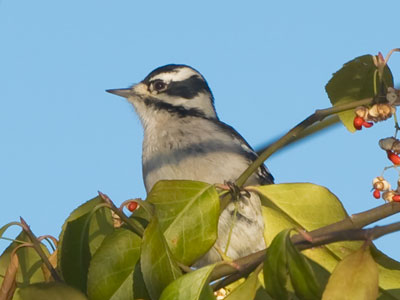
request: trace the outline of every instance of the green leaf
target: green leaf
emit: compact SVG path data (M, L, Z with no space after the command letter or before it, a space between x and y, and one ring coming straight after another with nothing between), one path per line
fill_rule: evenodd
M400 285L399 281L400 275L400 263L394 260L386 255L380 251L373 245L371 245L370 250L371 254L378 265L379 273L379 287L384 290L383 297L388 291L392 297L396 299L400 299Z
M289 236L290 228L279 233L273 240L271 244L268 248L266 257L264 263L264 282L266 291L274 298L279 299L288 299L289 295L286 286L288 277L287 268L286 241Z
M263 212L268 214L265 218L266 225L265 235L267 246L274 236L285 228L301 228L307 231L315 230L319 228L342 220L348 216L340 201L327 188L317 185L309 183L290 183L288 184L279 184L263 186L256 186L251 188L261 194L263 205L271 209ZM342 258L360 247L361 242L343 242L326 245L334 251ZM270 216L271 212L271 220L267 220Z
M306 259L295 247L292 243L289 236L287 235L286 245L287 249L287 257L288 267L290 278L296 294L300 299L310 300L314 299L316 300L321 299L322 291L312 268L309 263Z
M141 268L144 280L152 300L155 300L159 298L162 292L167 285L182 275L180 270L171 252L160 228L157 218L156 219L155 215L147 227L144 233L141 251Z
M105 236L113 232L113 225L110 211L106 208L96 209L98 205L104 203L99 196L90 200L74 210L66 220L64 224L60 235L58 265L65 282L79 289L86 293L87 275L91 257L100 245Z
M375 300L378 295L378 268L371 255L368 247L361 247L360 249L344 258L336 267L329 280L323 295L323 300L333 300L337 299L344 300Z
M304 299L309 300L321 298L322 291L311 266L304 256L295 248L290 239L290 229L285 229L276 236L268 249L264 265L264 282L266 291L274 298L279 299L288 299L289 297L287 279L289 276L291 287L292 285L296 296L300 299Z
M251 188L263 196L262 200L264 206L278 209L278 217L282 218L282 213L288 221L281 220L281 225L294 223L308 231L311 231L344 219L347 215L343 206L334 194L331 193L327 188L317 185L309 183L289 183L287 184L278 184L262 186L255 186ZM282 230L281 228L276 228L274 233L268 236L267 243L268 245L272 237Z
M135 297L135 299L145 300L149 300L151 299L148 291L145 284L142 271L141 270L141 264L140 259L136 264L134 271L133 278L133 293Z
M141 239L134 233L129 230L123 228L119 228L105 238L102 244L91 260L88 275L88 294L91 300L122 299L133 299L133 272L140 255L140 251Z
M347 215L339 200L326 188L308 183L295 183L291 184L280 184L264 186L250 187L260 193L263 205L262 209L265 225L265 230L264 235L267 245L270 245L273 238L281 231L288 228L302 228L309 231L343 220ZM339 261L349 254L361 248L362 242L355 241L353 242L338 242L302 251L302 253L314 262L313 269L321 286L325 286L327 279L327 275L332 272ZM400 299L400 263L393 260L371 247L374 256L378 264L380 276L379 285L381 289L383 299Z
M45 280L42 270L41 271L42 262L38 254L33 248L29 247L24 247L17 250L17 252L19 263L19 268L17 272L16 281L19 286L26 286L33 283L40 282ZM0 285L10 262L11 256L13 249L22 244L17 242L12 242L3 253L0 257ZM22 231L15 239L19 241L24 242L30 243L29 237ZM49 254L47 248L42 244L42 249L48 256Z
M356 58L346 63L340 70L336 72L325 87L328 95L333 106L335 106L350 103L362 99L375 97L374 86L375 84L379 90L380 86L378 80L377 74L374 83L374 74L377 69L374 64L372 55L365 55ZM338 116L349 131L354 132L355 130L353 125L354 113L354 109L337 114ZM383 80L385 87L393 87L393 78L390 69L386 66L384 70Z
M217 237L217 229L219 214L219 198L214 186L206 183L194 181L184 181L173 180L169 181L159 181L153 188L146 199L156 207L155 211L159 221L160 227L174 256L179 259L182 263L189 265L206 253L214 244Z
M247 279L229 294L225 299L226 300L241 300L246 299L250 300L255 298L256 296L257 291L260 287L260 283L258 278L259 272L262 270L260 269L249 275Z
M87 300L84 294L77 290L67 285L62 283L53 282L51 283L39 283L28 286L19 290L18 295L19 299L24 300Z
M257 291L254 300L276 300L274 299L268 294L264 288L260 287ZM295 300L294 298L293 300Z
M162 294L159 300L215 300L213 293L209 284L209 277L215 266L214 264L199 269L195 271L188 273L169 284Z

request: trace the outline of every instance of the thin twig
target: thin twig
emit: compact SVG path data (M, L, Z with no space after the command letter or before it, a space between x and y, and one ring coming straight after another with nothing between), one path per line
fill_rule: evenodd
M99 191L98 193L99 195L103 200L105 202L109 205L111 210L117 215L119 216L121 220L131 228L133 232L134 232L141 237L143 237L144 230L130 219L119 209L115 205L109 197L105 194Z
M345 230L355 229L359 229L364 227L377 221L397 213L400 212L400 203L390 202L377 207L348 217L340 221L323 227L308 233L313 239L319 236L329 235L333 232L337 232ZM294 243L301 243L305 241L304 237L300 235L296 235L291 238Z
M377 226L372 228L366 229L351 229L334 232L328 234L322 235L312 239L312 241L299 241L294 243L299 250L303 250L311 248L309 246L315 247L335 242L342 241L352 241L369 240L373 240L390 233L395 232L400 230L400 222L395 223L383 226Z
M248 269L241 271L244 273L236 273L230 276L223 279L212 284L211 283L211 288L215 291L216 291L239 279L243 277L246 277L253 271L254 267L253 269L247 268ZM263 265L263 263L262 263L258 265L254 271L254 272L258 274L262 269Z
M330 231L325 232L319 229L314 231L308 232L308 236L312 237L312 241L299 234L291 237L292 242L299 250L303 250L335 242L346 241L373 240L392 232L400 231L400 222L391 224L367 229L349 228L332 232ZM233 282L240 278L245 276L250 273L260 264L265 260L266 253L266 249L265 249L238 259L229 264L222 264L216 267L210 277L212 281L228 276L224 281L225 285ZM386 209L385 205L376 209ZM215 285L215 287L221 288L221 285ZM334 228L331 224L325 227L329 227ZM364 218L363 213L360 213L361 217ZM396 206L400 207L400 203ZM333 224L334 225L340 223L340 222Z
M24 231L28 236L32 243L33 247L36 251L42 260L45 265L49 270L51 274L55 281L62 282L62 280L60 276L51 264L46 255L41 247L41 244L33 233L28 225L25 220L21 217L20 218L21 223Z
M52 251L55 251L57 247L58 243L58 240L54 237L50 235L43 235L45 236L40 236L37 238L41 243L44 240L46 240L51 248L52 248Z
M342 105L340 105L325 109L317 110L311 115L305 119L293 128L286 134L274 143L263 152L259 156L240 176L236 181L237 186L242 186L253 173L261 166L263 162L275 152L279 149L292 142L297 139L301 132L316 122L321 121L325 118L331 115L355 108L362 105L367 105L373 102L373 98L368 98Z
M285 145L282 145L282 147L288 148L288 146L301 141L307 137L308 137L315 134L319 134L323 132L325 130L332 128L333 125L337 125L340 120L338 116L336 115L331 115L325 119L320 122L314 124L310 126L297 135L296 139L293 140L289 142ZM259 148L255 149L258 155L262 153L278 140L276 137L275 139L271 139L271 140L264 143L263 145L259 146ZM277 149L277 150L274 154L279 150L281 149Z

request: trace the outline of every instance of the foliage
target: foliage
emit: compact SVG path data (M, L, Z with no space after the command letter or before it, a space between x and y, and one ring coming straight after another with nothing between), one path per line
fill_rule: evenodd
M192 265L211 249L217 238L217 228L220 211L229 199L229 191L218 185L186 180L159 181L149 193L146 200L132 199L140 205L129 217L123 212L124 204L118 209L107 195L101 194L75 209L65 221L58 242L50 237L36 238L23 221L10 223L0 228L0 238L10 226L22 226L22 231L0 257L0 299L88 299L92 300L123 299L170 300L174 299L197 300L216 299L215 289L228 300L243 299L366 299L400 299L400 264L377 250L370 241L383 235L400 229L397 223L371 229L363 228L378 220L400 211L400 203L392 203L349 217L338 198L326 188L310 183L292 183L244 187L246 191L260 195L265 228L264 236L267 249L232 262L228 260L196 269ZM236 183L240 186L271 153L293 141L299 133L328 116L338 114L346 128L354 132L354 109L361 104L368 108L378 103L386 103L386 95L393 86L393 76L382 56L365 55L348 62L336 73L325 87L334 107L319 111L307 118L263 153L240 177ZM49 239L54 248L51 252L42 242ZM385 119L379 116L374 122Z

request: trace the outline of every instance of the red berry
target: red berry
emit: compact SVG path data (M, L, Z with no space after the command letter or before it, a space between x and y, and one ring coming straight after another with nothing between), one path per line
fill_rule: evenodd
M393 201L396 202L400 202L400 195L394 195L392 198Z
M380 194L380 190L376 189L375 189L373 193L374 198L379 199L381 195Z
M135 211L138 206L138 203L133 201L131 202L127 205L127 209L132 212Z
M396 202L400 202L400 195L394 195L392 198L393 201Z
M365 121L362 117L356 116L354 119L353 123L354 127L358 130L361 130L363 125L365 122Z
M373 123L372 122L368 122L364 121L362 125L367 128L369 128L373 126Z
M395 165L400 165L400 157L391 151L387 151L387 156L390 161Z

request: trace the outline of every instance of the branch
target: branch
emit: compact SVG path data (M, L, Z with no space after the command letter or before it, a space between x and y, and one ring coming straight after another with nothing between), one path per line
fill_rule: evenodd
M366 229L352 229L334 232L312 238L312 240L295 242L291 239L296 246L299 250L303 250L331 243L342 241L351 241L372 240L376 239L382 236L393 232L400 231L400 222L395 223L383 226L376 226L372 228Z
M51 274L55 281L62 282L61 278L57 272L51 264L43 250L40 243L29 227L25 220L21 217L20 218L21 223L24 231L28 236L32 243L33 248L34 248L42 260L43 262L49 270Z
M349 104L340 105L325 109L317 110L311 115L305 119L293 128L286 134L274 143L263 152L259 156L241 175L236 181L237 186L242 186L253 173L261 166L263 162L279 149L292 142L297 139L301 132L316 122L321 121L325 118L331 115L355 108L359 106L371 104L374 98L368 98L348 103Z
M390 202L369 210L348 217L339 222L328 225L308 233L312 239L314 239L320 236L328 235L334 232L353 229L359 229L365 227L365 226L392 215L400 212L400 203L394 202ZM305 242L307 240L301 235L296 235L292 237L292 241L296 244Z
M320 134L324 130L330 129L332 126L337 124L340 120L338 116L336 115L331 115L323 120L310 126L301 132L297 137L284 146L286 147L302 140L307 137L317 133ZM264 143L264 145L260 146L259 149L256 149L257 154L259 155L269 148L272 144L278 140L278 139L274 138L276 139L271 139L271 140ZM282 148L279 148L275 153L279 150Z
M376 221L396 213L400 211L400 203L391 202L365 212L356 214L341 221L307 233L307 238L303 234L298 234L291 237L292 242L299 250L303 250L335 242L344 241L373 240L391 232L400 231L400 222L391 224L384 226L379 226L369 229L360 229L363 227ZM250 273L265 260L266 253L266 249L238 259L233 262L219 265L216 267L211 275L211 282L224 277L228 277L213 285L213 288L218 289L243 277Z

